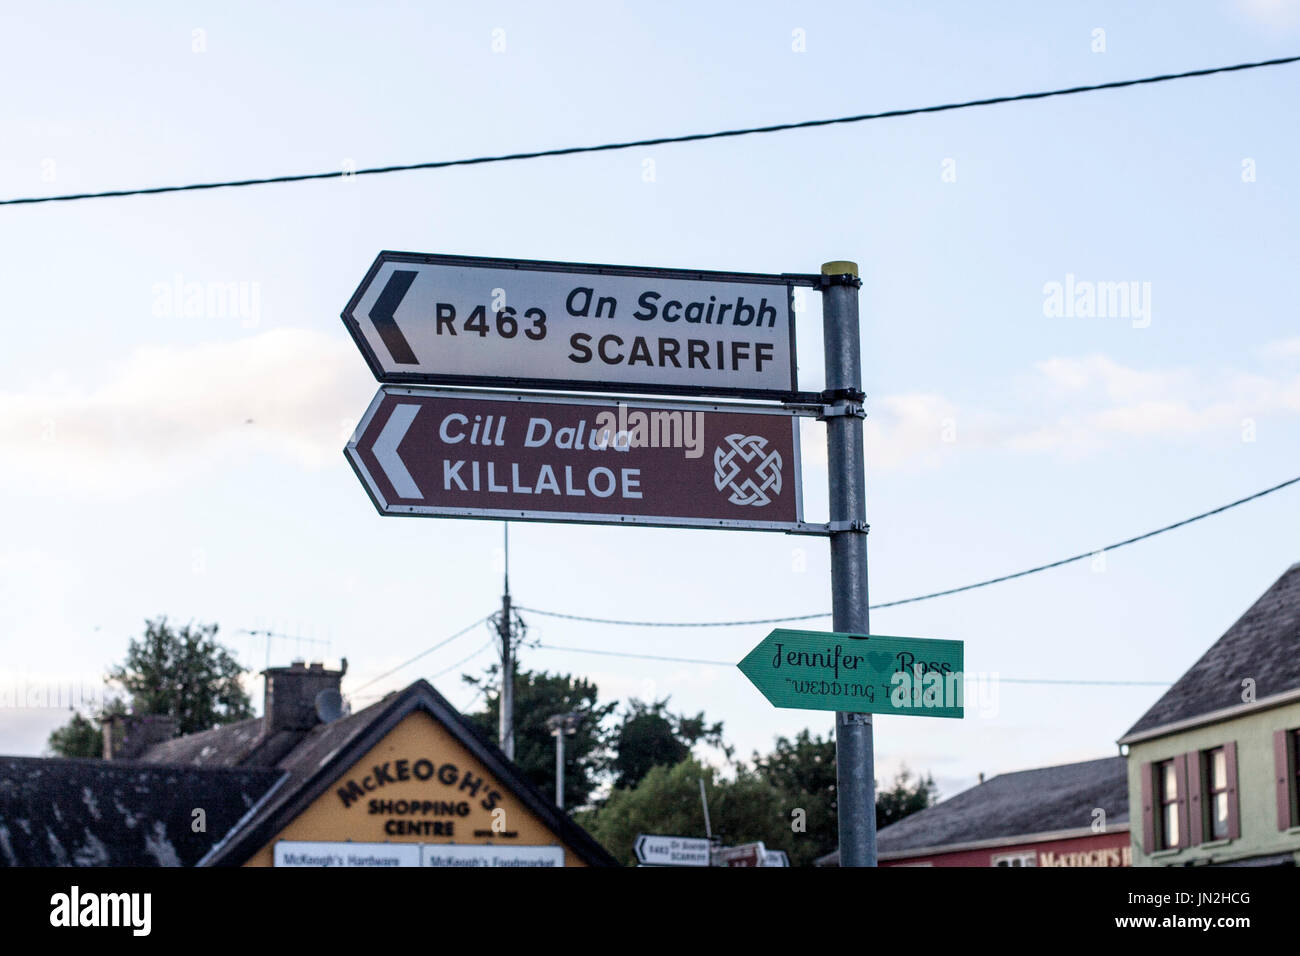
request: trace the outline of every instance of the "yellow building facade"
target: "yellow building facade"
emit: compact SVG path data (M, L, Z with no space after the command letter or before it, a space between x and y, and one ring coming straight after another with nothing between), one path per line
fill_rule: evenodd
M527 860L529 855L508 853L517 848L549 848L563 855L564 866L588 866L581 852L569 845L506 783L427 712L418 709L401 719L386 736L348 766L313 800L245 862L246 866L276 866L276 845L336 843L385 844L394 843L425 847L481 847L501 850L498 860ZM465 857L468 866L473 859L491 859L491 853ZM285 853L281 851L279 864L284 865Z

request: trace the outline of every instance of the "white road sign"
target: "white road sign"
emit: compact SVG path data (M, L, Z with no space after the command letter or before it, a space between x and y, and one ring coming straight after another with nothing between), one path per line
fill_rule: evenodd
M635 850L638 861L643 864L669 866L708 866L710 861L710 842L706 839L640 834L635 844Z
M371 267L341 316L376 377L384 383L473 385L774 398L792 398L797 392L793 288L817 281L811 276L710 272L383 252Z
M277 841L274 850L274 861L276 867L349 868L443 867L481 868L490 867L529 868L540 867L564 867L565 851L561 846L511 846L455 844L379 843L305 841Z
M294 841L277 841L274 850L274 865L280 867L386 868L419 866L421 861L421 848L419 844L404 843L318 842Z
M427 867L508 867L515 868L564 867L564 849L559 846L519 846L438 844L440 845L424 845L421 865Z

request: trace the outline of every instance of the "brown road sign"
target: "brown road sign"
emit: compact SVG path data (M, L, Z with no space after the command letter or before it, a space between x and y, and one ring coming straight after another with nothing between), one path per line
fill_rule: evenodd
M815 532L823 528L804 524L802 514L798 416L809 412L782 407L675 402L634 402L528 394L491 393L382 386L344 451L381 514Z
M764 843L760 842L720 848L715 851L717 865L731 868L750 867L760 867L764 865L764 858L767 853Z

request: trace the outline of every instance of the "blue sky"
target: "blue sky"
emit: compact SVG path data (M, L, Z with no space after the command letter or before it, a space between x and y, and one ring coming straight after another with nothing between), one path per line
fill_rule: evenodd
M253 668L266 651L244 628L312 636L349 661L348 692L492 610L500 599L499 524L378 517L341 450L377 387L338 316L379 249L763 272L812 272L830 258L861 264L871 595L878 602L965 583L1104 545L1294 477L1300 437L1298 66L1286 66L1132 89L766 136L442 171L0 210L0 275L7 335L0 357L0 693L0 753L36 753L67 711L13 707L24 688L94 684L150 616L214 622ZM1298 4L1225 0L1199 3L924 4L566 5L139 4L125 10L59 2L0 12L0 75L13 94L0 103L0 194L15 197L413 162L782 122L1052 88L1300 53ZM968 670L1010 678L1172 681L1296 559L1297 499L1294 489L1107 557L1104 572L1084 563L964 595L873 613L873 632L965 640ZM595 616L687 620L761 617L829 609L827 550L819 540L757 533L513 525L511 583L521 605ZM1107 754L1161 689L999 684L996 705L963 720L877 719L879 777L903 765L932 772L948 795L992 773ZM671 695L674 707L720 719L743 755L807 726L825 734L832 715L772 709L735 668L631 660L526 648L523 666L589 675L611 699ZM548 644L738 662L767 629L626 629L529 617L530 635ZM1045 286L1068 278L1149 289L1149 318L1045 316ZM165 294L176 281L242 288L247 308L188 315ZM455 664L489 638L482 627L357 695L392 689ZM800 315L801 384L821 387L818 303ZM806 434L806 502L813 518L826 506L818 425ZM457 675L488 664L487 652L434 682L459 707L475 703ZM273 663L326 648L278 642Z

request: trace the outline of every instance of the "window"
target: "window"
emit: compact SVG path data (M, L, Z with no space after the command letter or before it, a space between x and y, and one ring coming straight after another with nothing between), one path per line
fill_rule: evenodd
M1293 745L1292 750L1290 790L1293 807L1292 825L1300 825L1300 729L1289 731Z
M1201 820L1201 785L1199 752L1177 754L1165 760L1140 764L1139 775L1143 830L1142 847L1146 853L1178 849L1200 842ZM1229 780L1233 769L1229 760ZM1189 813L1189 804L1197 811Z
M1024 852L995 855L991 858L991 865L997 867L1036 867L1036 852Z
M1157 846L1162 850L1180 846L1178 776L1175 760L1170 759L1156 764L1156 778L1159 805Z
M1275 730L1274 741L1277 816L1278 830L1286 830L1300 825L1300 728Z
M1202 752L1202 763L1206 798L1205 802L1206 820L1205 833L1210 840L1228 839L1229 803L1226 754L1223 746Z
M1214 842L1237 839L1240 835L1238 796L1237 750L1235 741L1228 741L1218 746L1185 754L1187 773L1185 781L1187 790L1186 845L1193 846Z

